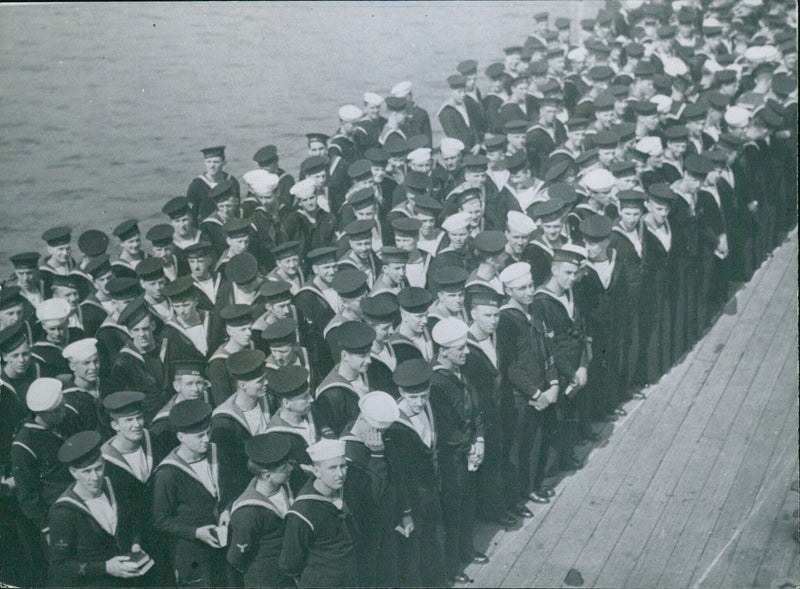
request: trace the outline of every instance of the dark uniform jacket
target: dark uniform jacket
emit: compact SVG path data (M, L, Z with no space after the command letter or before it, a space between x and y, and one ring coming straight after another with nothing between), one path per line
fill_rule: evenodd
M31 349L31 355L34 361L39 364L42 377L56 377L60 375L71 375L69 363L62 355L63 348L70 343L83 339L85 336L82 330L72 327L68 327L68 339L64 346L60 346L51 342L44 340L40 340L34 343Z
M573 309L571 315L563 304L548 290L542 288L536 291L532 305L532 314L542 319L549 338L551 333L552 351L562 391L573 377L577 369L588 365L587 344L584 332L583 320L577 305L573 304ZM572 293L568 291L568 296L572 299Z
M430 402L437 426L437 440L440 450L451 452L460 452L466 455L478 437L484 437L483 416L477 398L464 380L452 371L436 364L431 380Z
M79 304L80 306L83 326L87 337L94 337L98 329L103 323L108 315L108 313L100 302L92 295Z
M338 372L339 365L338 362L325 378L317 389L314 404L316 408L317 425L324 437L337 438L348 424L355 420L360 411L358 405L360 395Z
M303 320L303 326L298 326L304 335L305 345L309 353L310 364L315 367L315 374L327 374L335 364L322 332L336 313L328 301L312 279L303 286L293 298L293 302ZM311 385L314 387L319 383L312 381Z
M465 145L465 151L471 150L474 145L480 141L476 125L477 121L469 120L465 119L463 113L447 101L440 109L438 113L439 120L445 135L458 139ZM469 113L465 103L463 107L469 118Z
M345 503L340 510L329 498L320 494L313 486L315 478L311 477L296 498L286 518L286 528L282 550L279 561L280 567L285 573L297 578L299 587L350 587L358 584L355 558L354 541L357 533L353 516Z
M126 390L134 390L144 393L143 410L146 422L150 421L169 398L169 393L171 382L167 378L164 362L164 351L157 346L152 351L142 354L131 345L122 348L116 358L112 367L108 385L111 392Z

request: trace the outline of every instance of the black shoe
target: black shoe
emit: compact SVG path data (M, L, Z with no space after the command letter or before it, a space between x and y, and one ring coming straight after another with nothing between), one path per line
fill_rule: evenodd
M539 494L535 490L529 494L529 500L535 503L542 504L546 504L550 502L550 500L547 496Z
M534 514L525 506L521 506L514 510L514 513L520 517L527 519L533 518Z
M483 553L476 551L472 554L471 563L479 564L484 565L482 564L487 564L490 560L488 556Z

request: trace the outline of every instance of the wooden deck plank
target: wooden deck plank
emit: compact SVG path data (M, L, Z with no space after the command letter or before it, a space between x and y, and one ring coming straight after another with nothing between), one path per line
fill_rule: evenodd
M776 388L787 381L796 402L797 371L780 370L786 356L796 348L796 331L778 329L786 324L796 327L796 271L797 234L755 273L750 283L735 295L735 314L724 314L687 356L648 391L648 400L627 403L628 417L601 430L611 434L604 447L594 447L586 467L560 481L557 496L549 506L529 505L537 516L518 531L498 532L488 543L491 562L484 566L471 565L467 570L476 586L559 586L572 566L582 572L585 586L685 586L700 567L696 562L710 562L716 544L707 540L709 533L728 533L733 509L750 508L753 503L729 501L741 479L758 474L742 462L758 453L769 453L769 448L754 439L770 413L765 406L775 401L786 409L787 400L765 383L771 379ZM769 576L774 568L792 570L798 559L786 564L787 552L781 565L762 558L753 565L753 575ZM769 364L764 357L766 347L780 350ZM762 387L755 395L748 391L757 384ZM675 567L688 572L675 576Z

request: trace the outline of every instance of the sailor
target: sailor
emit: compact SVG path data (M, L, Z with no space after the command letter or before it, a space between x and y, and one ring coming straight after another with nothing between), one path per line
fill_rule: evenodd
M415 199L414 207L415 213L413 217L421 222L419 233L418 248L431 256L434 256L446 234L438 225L437 221L442 209L442 205L437 201L430 197L422 195Z
M505 267L508 256L506 252L507 240L503 232L497 231L483 231L474 238L473 244L478 262L477 268L471 273L466 282L466 287L476 284L482 284L502 294L503 286L499 278L500 271Z
M221 180L209 193L208 199L216 208L209 214L200 220L200 229L205 239L211 243L214 249L215 259L220 258L228 246L226 234L223 228L226 223L236 217L236 210L238 202L238 185L231 180Z
M289 191L295 182L294 177L279 166L279 157L277 147L270 144L259 149L254 155L252 159L258 164L259 168L278 177L278 184L275 190L277 194L280 204L286 206L291 206L292 199ZM310 134L306 137L311 141L311 136L321 141L324 147L327 143L328 137L320 134ZM324 149L319 155L324 155Z
M362 220L355 220L348 224L345 228L349 250L339 260L339 266L350 266L365 273L367 277L367 283L369 288L373 287L380 270L381 263L376 253L372 248L372 233L376 221Z
M505 250L507 257L505 266L522 261L536 227L534 222L531 217L518 211L511 210L507 213L505 229L505 235L506 239Z
M344 502L343 489L347 472L344 441L324 439L307 448L311 458L313 475L299 492L286 517L286 527L283 546L279 560L280 570L296 579L299 587L350 587L358 584L354 544L357 533L351 512Z
M332 286L339 297L340 303L340 310L328 323L323 330L323 335L328 345L333 359L337 358L339 350L335 334L336 328L347 321L362 321L363 317L360 307L360 300L368 294L367 277L362 271L346 267L336 271L333 278Z
M128 341L130 336L126 328L118 322L119 317L123 310L135 299L141 295L141 288L138 281L134 278L120 278L112 277L107 284L112 310L97 330L95 336L98 340L98 347L101 353L101 376L107 375L109 366L114 360L121 349Z
M335 240L336 230L336 218L332 213L320 207L319 198L315 191L315 181L310 178L298 182L292 187L291 192L295 199L295 208L287 213L283 221L283 229L288 240L301 240L300 252L304 255L313 249L329 245ZM341 203L334 203L337 207Z
M384 102L383 97L373 92L365 92L363 95L364 115L358 123L353 134L357 143L361 149L362 153L378 144L378 138L383 128L387 121L387 119L381 115L381 108Z
M67 345L84 337L82 330L69 326L68 321L72 311L69 303L63 299L53 298L45 301L37 308L36 316L42 329L44 338L35 342L31 350L34 360L39 364L42 375L47 376L69 375L69 365L62 355L62 351Z
M76 266L71 254L71 228L64 226L59 226L48 230L42 234L42 239L47 243L47 256L39 263L39 268L44 285L44 293L45 297L49 295L49 281L53 274L58 274L65 275L72 271Z
M261 332L261 340L266 344L268 355L265 362L267 368L276 369L290 365L302 366L311 372L317 368L311 366L307 349L299 343L297 321L290 316L276 321Z
M398 292L397 299L400 309L400 323L390 341L393 347L399 364L411 358L420 358L431 362L434 357L433 342L428 331L426 317L427 311L433 301L433 296L428 290L418 287L407 287Z
M439 108L438 115L440 123L446 135L460 140L464 145L466 149L475 153L479 147L480 137L476 126L478 122L471 119L464 99L466 82L466 77L459 74L448 77L447 82L451 90L449 99Z
M567 216L567 222L569 226L569 232L571 239L574 243L580 243L582 239L579 226L581 220L593 214L599 214L607 216L613 221L618 217L618 211L612 191L616 184L616 180L611 172L604 168L598 168L586 174L579 183L586 191L586 202L578 204Z
M299 326L297 310L292 303L291 286L288 282L282 281L265 280L259 291L259 302L263 304L263 313L255 318L252 328L259 336L254 341L254 345L258 348L263 348L266 354L266 344L259 334L276 322L283 319L293 318ZM299 342L299 333L295 331L294 340Z
M80 312L85 333L90 336L94 336L108 316L114 309L111 297L108 291L108 285L113 276L108 254L103 254L90 260L84 269L93 287L93 292L82 300L80 304Z
M219 145L205 148L201 150L204 160L205 172L193 179L187 190L186 196L194 219L196 223L204 220L215 211L212 193L217 186L224 181L230 181L232 185L231 190L238 201L240 190L238 182L233 176L223 170L226 162L225 157L225 146Z
M435 288L435 274L437 269L446 266L459 266L470 272L473 268L473 262L469 247L469 234L468 230L470 218L467 213L459 212L446 218L442 224L442 228L446 233L446 238L441 240L438 250L429 268L427 283L429 287Z
M120 253L116 260L112 261L112 265L118 276L134 276L137 265L146 257L142 247L140 231L138 225L138 221L134 219L129 219L117 225L113 230L113 234L119 241Z
M506 78L504 72L504 67L502 63L493 63L486 68L485 73L490 82L490 87L486 94L482 100L482 105L485 112L486 120L486 130L488 133L501 134L503 131L503 123L499 116L499 111L500 107L508 98L504 84Z
M441 168L445 173L444 194L449 194L452 190L462 179L462 153L464 150L464 145L460 140L450 137L443 137L441 141L439 150L441 157Z
M345 167L361 158L361 151L355 140L355 131L357 123L361 120L364 114L360 108L354 105L344 105L338 109L338 116L340 125L338 130L328 141L328 157L332 159L335 157L341 157L346 163Z
M398 538L398 585L402 587L439 586L443 583L446 575L441 523L442 519L436 457L437 449L436 428L429 400L432 371L429 363L421 359L414 359L399 364L392 378L399 391L398 407L401 414L382 436L389 465L399 500L400 522L394 529L402 536Z
M199 291L200 301L199 305L203 308L214 308L224 272L212 274L210 270L211 264L211 251L212 247L209 242L202 240L194 244L187 246L184 252L187 265L195 287Z
M275 268L265 277L269 280L279 280L287 282L291 285L291 291L292 295L296 294L305 282L304 274L300 264L300 241L287 241L274 247L270 250L276 264Z
M162 208L162 212L169 217L170 223L174 229L173 240L173 244L179 252L183 251L190 246L197 243L201 240L201 233L197 227L193 218L188 199L182 196L178 196L167 201Z
M455 317L466 321L466 311L464 305L464 288L469 275L464 269L458 266L445 266L438 269L435 276L436 300L428 307L426 323L429 332L440 320L450 317Z
M290 443L279 435L268 433L255 436L244 445L248 460L247 467L253 477L245 490L231 505L230 543L227 553L227 562L242 575L244 588L292 586L292 578L283 574L279 568L279 560L285 528L285 519L294 497L287 483L294 469L290 460Z
M409 286L425 287L427 270L431 260L430 254L422 251L418 248L419 232L422 225L421 221L415 218L398 217L391 222L396 247L407 252L407 258L405 264L405 277Z
M400 416L395 399L386 392L376 390L365 395L359 402L359 416L343 433L340 439L344 440L348 470L344 488L344 498L356 521L359 532L355 542L356 560L360 587L397 586L397 568L396 549L397 533L394 529L398 519L396 506L397 498L385 455L382 434Z
M367 373L371 361L370 352L375 336L375 330L360 321L347 321L338 326L334 333L336 344L339 349L338 362L323 380L317 389L314 403L317 408L318 426L326 437L338 437L348 423L355 419L358 413L358 400L370 390Z
M128 521L141 517L139 513L126 511L117 501L114 486L105 474L105 461L100 452L101 436L95 431L84 431L68 438L58 450L58 459L74 481L52 505L49 515L52 541L49 552L49 582L54 585L67 584L74 586L125 586L133 579L143 577L152 566L152 559L142 552L142 546L126 534Z
M512 80L509 85L509 95L505 102L500 106L498 113L498 117L503 124L512 121L523 120L530 124L534 119L534 113L529 111L526 96L530 80L527 75L523 73Z
M137 298L126 307L119 316L119 326L129 334L128 341L115 357L108 378L109 389L113 391L132 390L143 392L146 396L143 402L143 408L146 420L149 421L168 398L167 388L169 382L166 373L164 344L155 339L155 322L143 299Z
M402 289L409 285L406 278L405 271L409 256L409 252L394 246L385 246L381 251L381 256L382 264L380 272L370 293L370 297L383 292L391 293L396 296Z
M213 340L210 325L211 313L197 308L198 299L191 276L182 276L171 282L165 287L164 292L170 303L175 313L174 318L165 324L162 332L162 336L166 343L165 365L168 374L167 379L171 380L171 370L170 366L174 361L194 359L206 361L216 344Z
M225 342L218 347L209 359L206 370L210 385L211 401L215 407L221 405L233 392L235 385L225 366L225 362L230 355L239 351L253 348L252 334L253 314L253 306L240 304L234 304L224 307L219 314L224 326L226 337Z
M62 356L68 363L71 376L64 385L62 393L68 406L75 410L82 430L94 430L98 428L100 413L99 363L97 345L97 340L93 338L84 338L67 345L62 352Z
M430 402L436 424L439 453L438 458L442 488L441 493L442 517L445 533L446 577L461 584L469 581L462 571L462 563L487 563L489 558L473 549L473 536L475 521L476 475L472 474L480 468L484 458L485 443L482 414L476 391L467 385L461 372L469 353L467 346L468 325L459 319L449 318L439 321L432 331L432 337L439 347L430 382Z
M14 268L14 276L17 286L19 286L22 294L34 308L40 304L44 299L42 280L38 268L38 264L40 257L39 252L24 252L9 256L9 260L12 264Z
M261 350L241 350L230 355L224 363L235 384L235 388L231 395L212 412L210 438L217 447L221 461L220 484L221 501L225 504L243 492L249 479L246 455L244 451L245 442L255 436L266 432L270 416L270 410L266 387L265 356Z
M148 429L153 441L155 455L164 456L175 447L178 443L170 423L169 414L173 406L184 401L199 399L208 402L208 388L206 380L203 376L201 363L193 361L175 362L174 369L175 374L172 384L175 394L158 411L149 423Z
M50 282L51 297L65 300L69 303L71 311L68 320L68 326L71 328L84 331L80 303L81 301L91 289L90 282L84 275L78 271L74 271L67 275L54 275Z
M96 257L107 253L109 242L109 237L105 232L95 229L89 229L80 234L77 242L78 248L84 256L80 263L79 268L84 269L90 260Z
M143 393L132 391L120 391L109 395L103 399L103 406L109 417L110 426L115 434L100 447L105 464L105 475L113 487L120 511L128 516L120 523L119 536L123 543L138 544L146 549L149 554L156 555L158 573L166 568L161 552L160 539L153 533L151 516L152 498L151 476L155 467L166 454L159 454L146 427L142 406L145 397Z
M179 259L175 254L173 248L173 241L174 229L172 225L168 224L157 224L150 229L146 234L146 238L151 242L151 254L153 258L161 259L164 263L164 267L163 271L167 280L174 280L180 274L187 274L189 269L185 266L185 262L179 265Z
M251 246L251 240L254 230L252 223L249 219L239 218L230 218L222 227L226 246L224 250L220 253L214 268L215 273L219 273L224 272L224 267L232 257L248 251Z
M469 112L475 114L475 119L478 127L479 135L481 139L486 132L486 119L482 104L482 96L480 90L477 86L477 73L478 61L471 59L460 62L455 69L466 78L465 91L465 103Z
M258 263L255 257L248 252L244 252L231 258L225 266L224 275L225 279L220 282L216 297L215 308L219 310L230 304L253 304L258 296L262 280L258 273Z
M136 274L140 286L144 292L144 298L150 312L157 320L159 327L170 321L174 318L174 312L164 293L165 288L168 282L164 270L164 260L155 257L146 259L137 266Z
M224 511L220 493L219 461L216 446L208 440L212 408L200 398L175 404L170 411L170 423L176 432L179 444L158 466L153 476L153 524L155 529L165 535L169 550L171 568L178 586L220 587L226 585L224 564L229 518L229 511Z
M365 151L365 159L370 162L370 169L372 176L372 185L375 192L375 196L378 201L381 212L384 213L391 207L391 198L393 193L397 186L397 182L389 176L387 169L389 158L388 152L378 146Z
M382 147L386 153L388 158L386 169L387 175L397 184L403 183L406 171L406 157L410 151L407 140L398 136L390 138Z
M278 190L279 176L260 169L248 172L242 177L249 187L248 196L242 203L242 216L250 219L254 228L250 246L257 258L262 260L262 271L270 271L274 265L269 249L285 240L282 228L282 220L290 208L279 200Z
M402 127L405 134L409 138L420 135L426 137L428 146L432 145L432 133L430 119L427 111L415 103L412 84L410 81L402 81L392 87L390 92L391 96L405 99L406 103L407 116Z
M397 365L397 358L390 340L395 330L395 324L399 318L399 308L395 297L389 293L382 293L377 295L366 297L361 300L360 305L365 323L371 327L376 333L370 352L371 362L367 370L367 378L371 388L394 393L394 387L391 376Z
M378 141L383 147L393 139L408 139L402 128L407 118L407 104L404 97L389 96L386 100L387 113L388 117L386 123L383 127L378 137Z

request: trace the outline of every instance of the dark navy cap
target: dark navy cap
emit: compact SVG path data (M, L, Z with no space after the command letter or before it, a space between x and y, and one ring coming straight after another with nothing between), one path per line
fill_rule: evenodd
M594 66L589 70L588 74L589 78L595 81L605 81L609 80L614 77L614 71L611 67L607 66Z
M306 254L306 258L311 265L323 265L337 261L337 256L338 248L331 246L324 246L312 250Z
M238 218L235 217L228 220L222 227L223 231L225 232L226 236L232 238L245 236L250 234L252 230L252 225L250 219Z
M452 292L459 292L463 290L469 274L465 269L459 266L445 266L436 269L434 273L435 282L437 286L437 291Z
M79 469L90 465L96 462L101 456L100 445L101 447L101 437L99 433L95 431L83 431L68 438L60 447L57 455L59 462L67 466Z
M494 80L500 78L504 75L505 68L503 63L493 63L488 66L485 71L486 74L489 79Z
M293 344L296 342L296 331L298 327L297 321L290 317L279 320L266 327L261 333L261 339L271 345L276 345L274 346Z
M647 197L644 192L637 190L622 190L617 193L617 197L620 203L620 208L632 207L641 208Z
M520 119L514 119L504 123L504 130L506 135L511 134L523 134L526 132L530 122Z
M212 244L207 241L201 240L196 243L190 245L183 249L183 253L188 257L201 257L210 254Z
M479 154L469 154L464 156L463 161L463 166L470 171L479 172L486 171L488 163L488 159L484 156Z
M570 117L566 123L568 130L584 130L588 127L589 123L589 119L581 117Z
M367 159L361 159L350 165L347 171L349 177L354 181L364 180L371 178L371 162Z
M457 198L459 207L463 206L463 205L471 200L481 200L481 194L480 189L473 187L467 187L459 192L455 195Z
M360 302L360 307L365 317L373 322L380 323L393 322L398 316L399 307L396 301L396 297L390 293L385 292L372 296L363 298Z
M316 132L312 132L305 135L308 143L315 142L326 144L330 138L329 136L323 133Z
M714 167L710 160L704 156L692 153L686 156L684 164L686 171L694 175L705 177L708 173L714 169Z
M129 219L119 224L114 228L113 233L120 241L125 241L138 234L139 234L138 220L134 219Z
M464 88L466 84L467 80L465 76L458 74L452 75L447 78L447 83L451 89L455 89Z
M555 199L561 201L565 207L570 207L578 201L578 195L573 186L567 183L555 183L546 190L551 200Z
M367 276L364 272L352 267L345 267L338 270L333 276L332 285L333 289L343 298L356 298L364 294L368 291Z
M122 300L138 296L142 291L137 279L129 277L113 277L107 284L106 288L112 299L118 300Z
M401 264L407 264L409 256L409 251L393 246L384 246L381 251L381 259L384 264L394 263Z
M596 97L592 103L594 108L595 112L600 112L613 110L615 103L615 97L611 93L605 92Z
M52 228L46 231L42 234L42 239L49 245L47 246L55 247L67 244L71 241L71 228L64 226L57 226L59 227Z
M606 239L611 235L613 224L610 218L604 215L592 215L580 220L579 229L585 240L590 241L600 241Z
M564 17L557 17L554 21L554 25L556 29L561 30L570 29L571 19Z
M467 305L470 309L478 305L486 305L498 307L502 304L504 297L494 289L484 284L478 284L469 285L465 291L465 300Z
M415 393L422 392L428 388L433 372L428 362L421 359L411 359L403 362L398 365L392 377L394 384L410 393Z
M301 243L300 241L295 240L285 242L273 247L270 251L276 260L284 259L293 256L299 255Z
M175 230L173 226L169 224L157 224L150 229L146 234L146 238L151 242L154 247L165 247L172 244Z
M507 243L507 239L502 231L497 231L491 230L489 231L483 231L476 235L473 241L474 248L482 254L490 256L497 255L503 252Z
M375 190L371 187L365 187L354 192L347 198L347 202L352 206L354 210L360 210L378 203L375 197Z
M405 110L407 103L405 98L401 97L392 96L388 96L385 100L386 105L388 110L393 112L397 112Z
M400 290L397 296L397 300L400 307L407 312L416 314L425 313L433 301L433 295L426 289L419 287L407 287Z
M142 412L142 403L146 397L143 392L125 390L112 393L105 397L102 402L103 406L112 418L130 416L136 415Z
M484 141L484 146L487 152L501 151L505 151L508 143L507 137L504 135L494 135L487 137Z
M225 158L225 145L216 145L216 146L212 146L201 149L201 151L203 154L204 158L216 157Z
M399 235L405 236L418 237L419 228L421 228L422 222L416 218L404 217L397 217L390 222L396 236Z
M255 257L248 252L243 252L232 257L226 264L224 272L227 279L239 285L249 283L255 279L258 273L258 263Z
M235 379L241 381L251 381L260 377L265 373L266 367L266 356L263 351L256 349L245 349L229 355L225 362L225 366L229 374Z
M8 353L18 348L24 343L28 343L27 331L25 328L26 324L20 321L1 330L0 331L0 352L4 353Z
M473 59L469 59L463 61L458 64L456 68L461 74L465 76L474 75L477 73L477 68L478 62Z
M632 101L632 107L634 111L637 115L645 116L657 114L657 106L654 102L648 101Z
M687 142L689 134L687 128L682 125L673 125L664 129L664 135L667 141L680 142L678 141Z
M265 280L262 284L259 290L259 298L265 303L270 303L270 304L291 299L291 284L282 280Z
M164 276L164 262L161 258L151 257L143 260L136 265L136 274L139 279L147 281L155 280Z
M23 269L32 270L38 268L38 261L41 255L37 252L24 252L10 256L9 259L16 270L17 269Z
M182 276L178 276L164 287L163 294L170 299L180 299L187 298L194 295L197 291L192 278L189 274Z
M222 308L219 314L220 318L224 321L226 325L234 327L239 327L252 324L253 320L253 309L251 305L243 304L230 304Z
M536 203L532 206L532 216L544 223L551 222L561 218L566 213L566 208L563 202L557 198L551 198L550 200Z
M619 137L613 130L602 130L592 136L592 143L598 148L607 149L616 147L619 142Z
M146 302L143 297L137 297L126 306L120 314L117 321L118 325L129 328L133 327L142 321L145 317L149 315L149 310Z
M278 156L277 147L274 145L267 145L262 147L253 155L252 159L261 166L268 165L278 160Z
M374 147L367 150L364 154L365 159L369 161L371 165L385 165L388 161L389 157L386 151L379 147Z
M234 196L234 190L235 184L232 179L223 179L210 191L209 198L215 202L228 199Z
M669 186L663 183L656 183L648 186L647 192L650 198L663 204L672 204L678 197L676 193L669 188Z
M369 352L376 334L373 328L361 321L347 321L336 327L336 341L342 349L354 354L365 354Z
M362 219L360 220L355 220L350 222L344 229L345 233L350 240L354 240L365 239L371 236L372 230L375 224L373 220Z
M183 196L178 196L169 200L162 208L162 212L172 219L180 218L189 213L189 202L187 198Z
M175 376L184 375L202 376L202 362L195 360L179 360L172 362L171 366L175 375Z
M406 140L398 136L391 136L386 142L383 147L389 156L390 157L402 157L410 151Z
M275 369L268 370L268 374L269 388L274 395L279 398L290 398L295 397L304 393L309 389L309 371L304 367L297 365L289 365Z
M76 272L72 272L66 275L54 274L51 279L51 287L63 287L70 288L77 291L82 294L86 293L90 290L90 286L86 277L82 273Z
M526 154L522 151L518 151L504 159L504 164L507 170L512 174L516 173L526 168L528 164Z
M201 399L184 400L176 404L172 407L169 413L169 419L172 427L176 432L185 433L199 433L208 429L210 424L212 409L208 403Z
M538 60L540 61L531 62L527 69L528 74L532 76L543 76L547 74L548 68L548 64L546 60Z
M288 437L276 432L261 434L252 437L245 442L245 452L249 460L261 467L266 468L273 468L281 465L288 460L291 449L291 443Z
M597 148L593 148L582 152L576 159L574 163L580 167L587 167L592 164L598 161L599 157Z
M548 183L554 183L563 180L567 175L570 169L570 163L563 159L557 161L548 167L545 173L544 180Z
M418 195L414 201L414 207L417 212L433 213L435 217L442 209L442 204L435 199L427 195Z
M403 183L407 190L409 189L416 194L419 193L421 194L427 192L432 186L431 178L426 174L410 170L405 177Z
M636 163L625 159L625 161L614 161L609 167L609 171L617 178L632 176L636 175Z
M90 229L83 232L79 237L77 243L78 248L82 253L88 257L94 257L106 253L109 243L109 238L107 234L102 231L95 229Z
M585 254L580 251L577 251L572 244L568 244L563 248L558 248L553 250L553 262L565 262L577 265L579 266L586 259Z
M697 102L699 103L688 103L682 114L684 120L689 121L702 119L706 116L708 111L708 107L704 104Z

